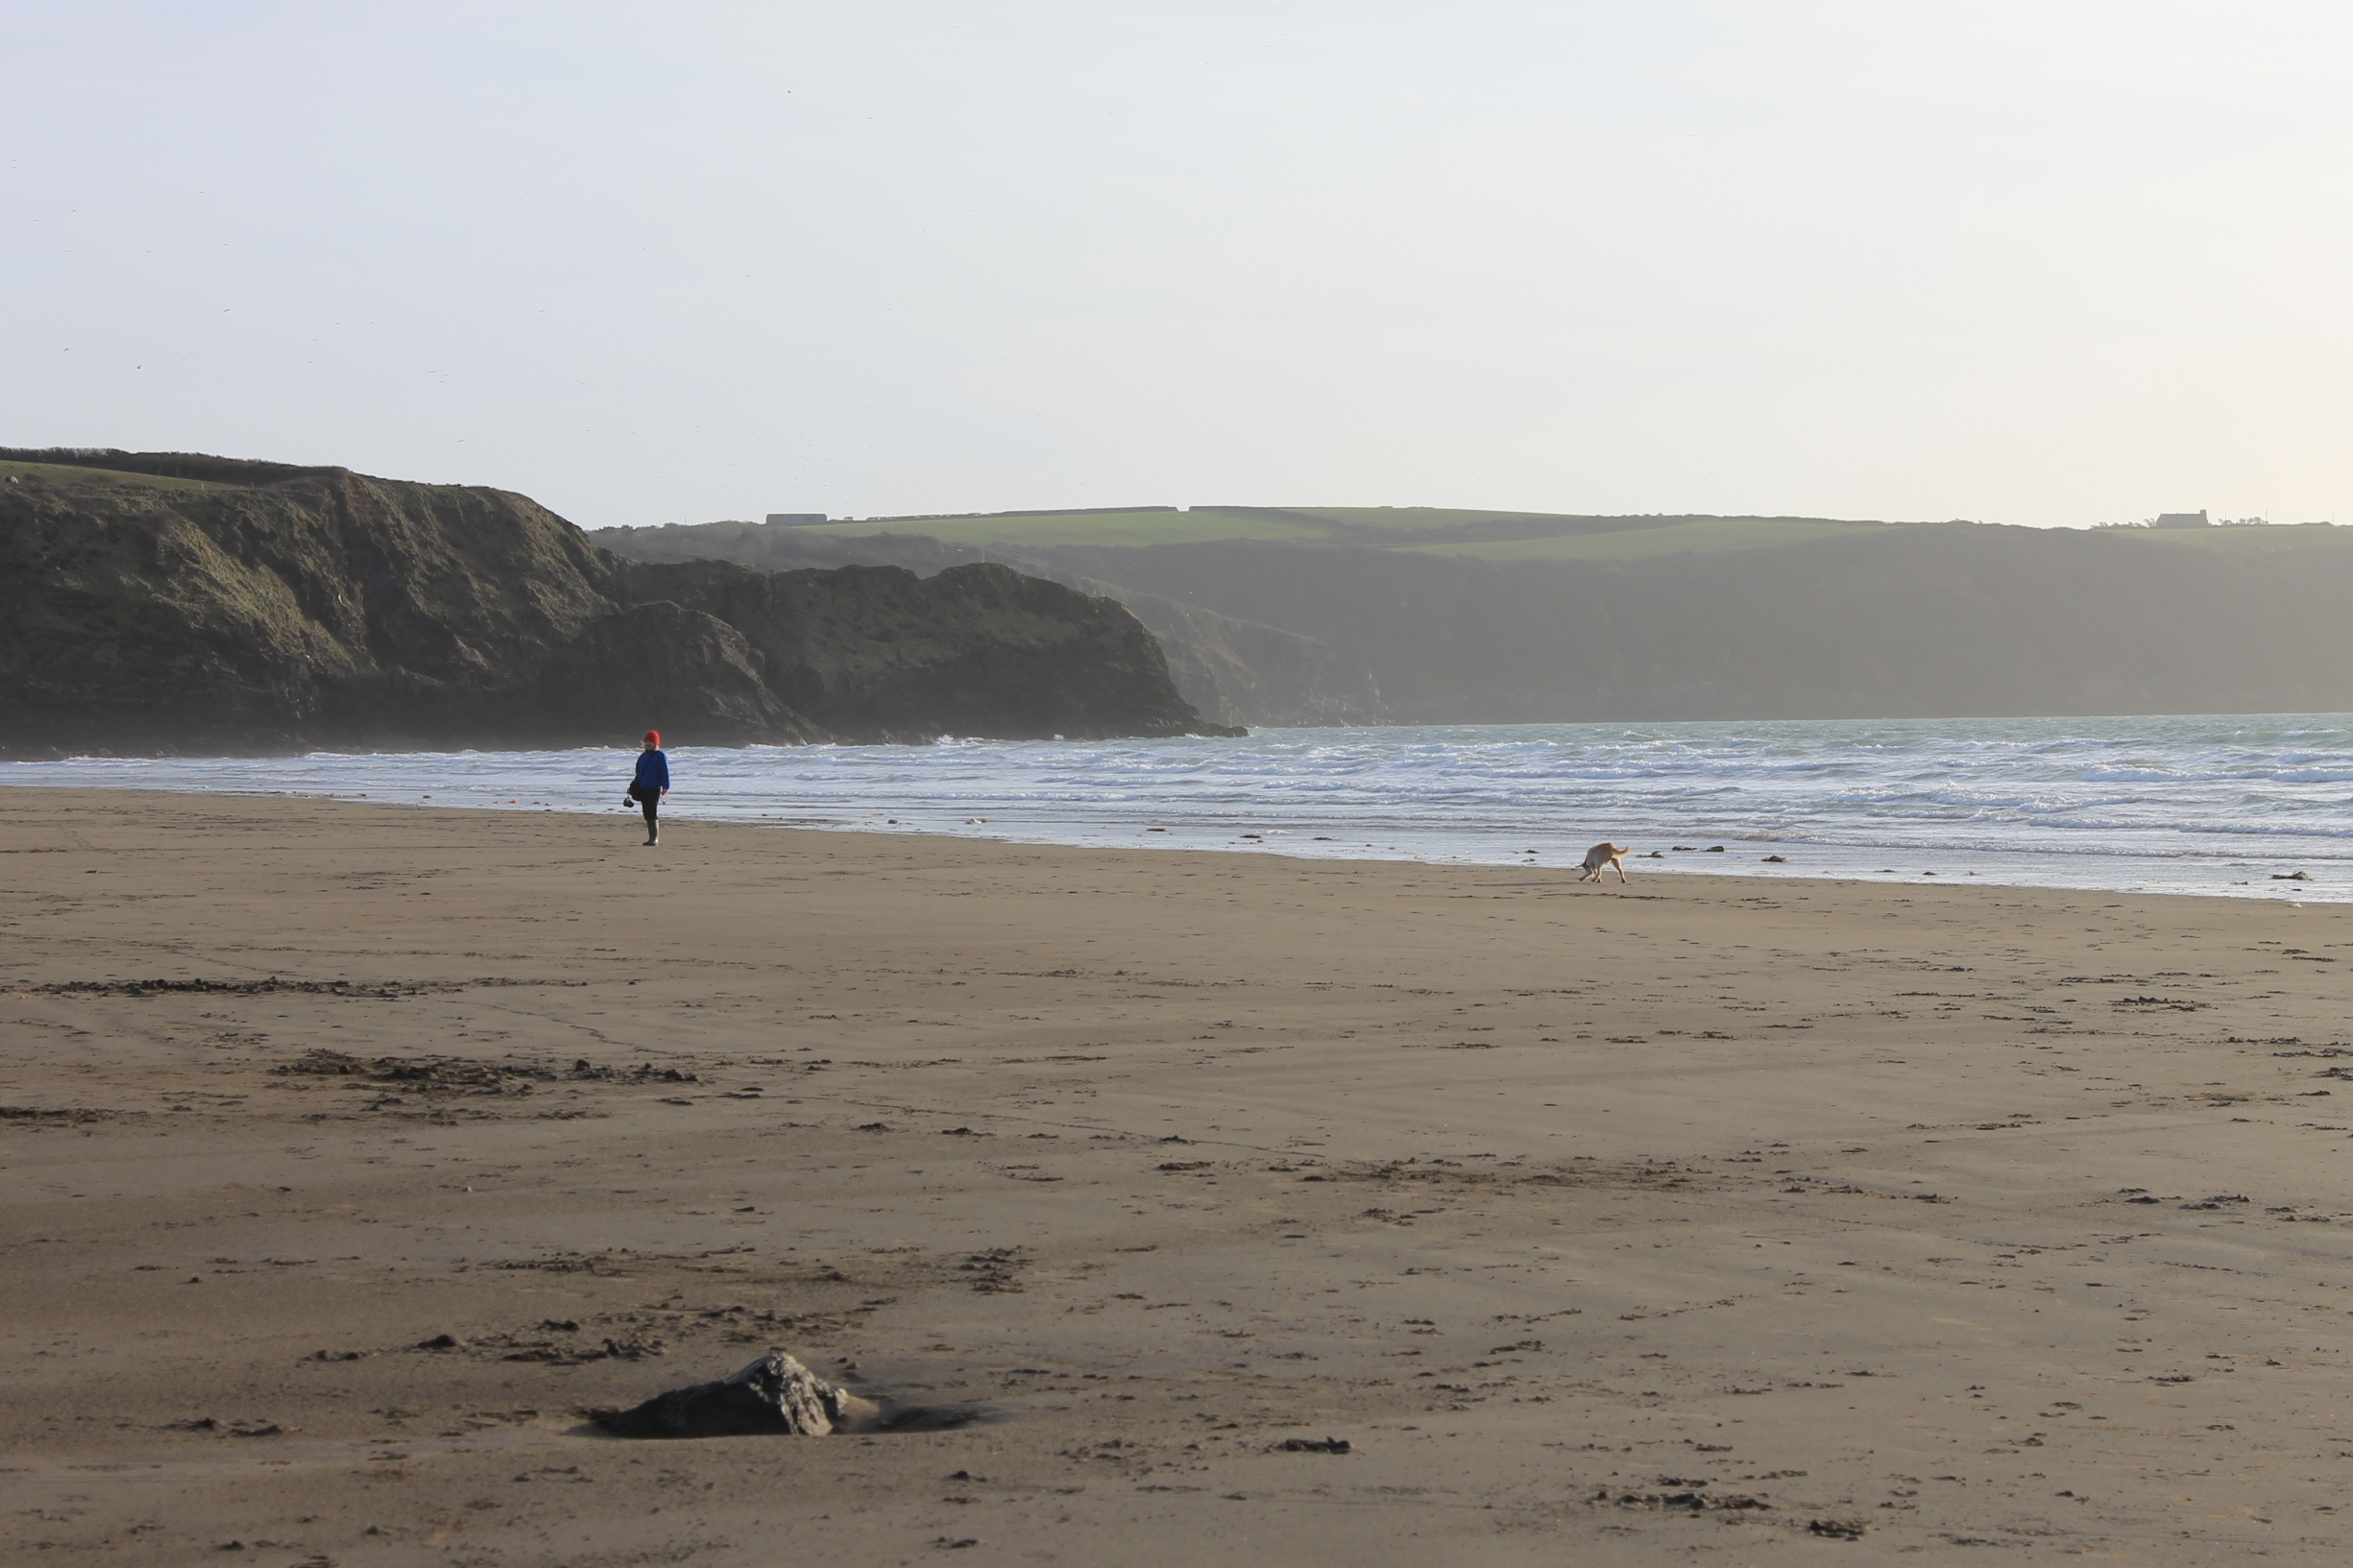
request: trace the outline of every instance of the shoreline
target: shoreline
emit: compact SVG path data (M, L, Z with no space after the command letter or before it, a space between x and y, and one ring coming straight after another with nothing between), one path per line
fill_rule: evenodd
M1580 888L1573 870L1140 854L691 823L649 852L567 813L96 790L2 794L0 1176L12 1312L0 1346L0 1556L71 1548L160 1566L236 1539L368 1568L464 1553L548 1566L643 1556L748 1566L819 1512L840 1555L891 1561L971 1537L974 1561L1315 1562L1443 1549L1450 1561L1648 1563L1686 1550L1905 1552L2001 1539L2031 1562L2089 1552L2147 1562L2341 1561L2337 1412L2353 1386L2353 1128L2337 1122L2353 911L2240 900L1683 876ZM866 1396L989 1418L894 1435L632 1443L586 1431L577 1412L730 1372L774 1342Z
M1963 846L1854 846L1791 835L1750 834L1726 834L1723 860L1707 865L1705 848L1692 845L1689 857L1638 846L1626 859L1633 874L1738 879L1776 885L1807 880L1883 887L1957 883L2079 894L2220 898L2291 905L2353 904L2353 859L2316 856L2245 860L2060 848L2026 851ZM1185 850L1274 856L1313 864L1388 864L1479 869L1575 867L1585 849L1540 832L1495 835L1516 844L1526 838L1553 838L1561 845L1546 856L1404 850L1393 845L1377 856L1311 849L1308 828L1274 828L1286 816L1279 808L1238 814L1235 822L1214 826L1167 811L1159 826L1147 800L1126 824L1072 821L1057 832L964 816L965 808L936 803L870 808L865 820L781 804L758 814L689 793L666 805L665 822L692 826L762 826L802 831L1095 850ZM62 785L182 798L302 799L359 804L556 813L590 818L625 814L621 808L590 808L575 781L539 779L536 787L509 784L484 793L520 792L504 805L446 805L434 795L483 787L458 783L420 793L414 784L380 792L352 788L161 787L133 784ZM619 770L630 755L620 748L584 748L547 756L591 755ZM2141 868L2138 877L2063 879L2054 870ZM2147 887L2167 873L2205 875L2201 884ZM11 790L55 789L57 784L10 783L0 767L0 796ZM1787 871L1766 869L1764 861L1785 854L1801 856ZM876 824L891 808L932 820ZM1859 869L1876 860L1897 860L1898 866ZM2286 874L2264 869L2274 864L2295 867Z

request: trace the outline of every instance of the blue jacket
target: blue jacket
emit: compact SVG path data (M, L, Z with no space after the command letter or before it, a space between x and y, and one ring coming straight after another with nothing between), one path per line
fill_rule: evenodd
M666 754L658 749L641 752L636 761L635 784L643 788L666 790L670 787L670 779Z

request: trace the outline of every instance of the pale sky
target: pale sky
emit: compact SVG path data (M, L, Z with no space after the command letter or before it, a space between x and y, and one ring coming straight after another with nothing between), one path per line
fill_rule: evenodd
M1114 504L1426 504L1588 512L1768 513L2082 525L2177 510L2353 522L2353 10L2340 4L1220 3L1216 0L709 5L0 3L0 443L206 450L522 490L588 527L824 510L837 516Z

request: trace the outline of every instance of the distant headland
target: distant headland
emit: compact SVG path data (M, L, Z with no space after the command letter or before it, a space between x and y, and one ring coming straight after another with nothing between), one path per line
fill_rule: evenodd
M624 743L653 726L685 744L1222 734L1178 694L1152 636L1121 605L996 565L962 566L926 577L890 565L772 572L721 562L643 563L612 554L529 497L495 489L413 483L318 468L175 453L0 449L0 747L16 757L72 750L266 752L350 745L415 748Z
M1469 723L2353 711L2353 529L2181 514L2087 530L1755 516L1597 516L1423 507L1260 507L1154 506L854 519L779 513L777 520L597 531L594 541L646 562L718 557L771 567L894 562L925 572L982 559L1122 600L1155 633L1183 694L1210 718L1245 724Z

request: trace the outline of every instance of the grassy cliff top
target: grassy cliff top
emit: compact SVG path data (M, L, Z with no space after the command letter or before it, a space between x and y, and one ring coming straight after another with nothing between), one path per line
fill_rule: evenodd
M1467 556L1494 561L1540 560L1625 560L1674 554L1765 548L1878 531L1896 525L1826 519L1763 518L1700 518L1674 520L1663 526L1615 531L1552 535L1516 540L1425 543L1404 546L1421 553Z
M38 480L72 492L127 484L177 490L207 491L230 488L215 481L54 464L0 459L0 482L11 480Z
M1305 518L1287 519L1269 515L1249 515L1217 508L1197 508L1191 511L1146 511L1073 514L1038 513L875 519L807 525L807 531L845 537L912 535L970 545L1001 544L1037 548L1063 545L1139 545L1250 539L1289 542L1314 542L1333 532Z
M1680 554L1768 549L1878 533L1917 524L1796 517L1592 516L1434 507L1281 507L1202 506L1184 511L1163 508L1079 513L1014 513L839 520L801 526L796 532L848 539L889 535L921 537L968 547L1137 546L1241 541L1312 544L1346 544L1496 561L1623 561ZM2098 536L2144 545L2238 552L2341 546L2353 530L2305 524L2173 530L2114 529Z
M1880 523L1789 518L1607 517L1431 507L1285 507L1207 506L1182 511L1161 509L1084 513L1021 513L843 520L802 526L807 533L847 538L909 534L969 546L1041 548L1066 545L1130 546L1237 541L1346 544L1497 558L1618 558L1693 550L1758 548L1887 526Z

